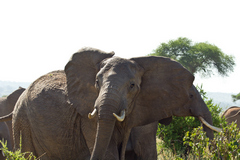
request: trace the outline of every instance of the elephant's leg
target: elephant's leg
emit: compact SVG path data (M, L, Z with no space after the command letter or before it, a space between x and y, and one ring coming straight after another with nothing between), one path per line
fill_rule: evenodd
M133 150L132 152L126 151L125 156L125 160L137 160L137 156Z
M156 122L143 126L136 127L132 129L131 135L131 139L134 151L137 156L137 160L155 160L157 159L156 140L156 134L157 130L158 122Z
M137 155L134 150L132 142L132 139L130 135L129 138L126 149L125 156L125 160L137 160Z
M17 116L13 123L13 128L14 150L22 149L20 150L23 152L32 152L35 156L36 154L36 152L32 141L31 130L29 124L29 123L26 117L24 118L18 119ZM20 147L21 145L21 148Z
M137 153L137 156L135 155L136 156L134 157L138 157L134 159L141 160L156 160L157 158L156 141L156 137L149 139L148 137L148 141L140 140L139 139L140 143L137 143L135 149L135 153Z

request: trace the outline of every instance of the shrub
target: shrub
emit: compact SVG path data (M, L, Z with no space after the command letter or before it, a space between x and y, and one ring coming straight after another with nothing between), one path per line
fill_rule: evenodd
M199 120L197 118L193 117L176 117L174 116L171 124L167 126L166 126L159 124L158 131L158 137L164 141L165 143L162 145L167 148L172 148L173 153L178 154L180 154L186 151L189 146L183 143L183 139L185 135L185 133L189 131L190 132L195 128L196 128L201 125L200 124ZM202 85L201 87L196 87L199 91L199 92L204 100L212 115L213 122L214 126L220 127L220 122L221 124L222 120L219 115L220 114L222 110L219 106L220 105L213 104L213 103L212 99L208 99L206 96L206 92L202 89Z
M215 137L212 141L207 138L205 132L203 132L202 127L195 128L192 132L186 132L186 134L184 138L184 144L186 144L192 147L192 154L198 158L199 159L221 159L219 158L228 159L240 159L240 131L236 124L232 123L231 125L224 127L223 126L223 131L216 134L215 133Z
M16 150L15 152L11 151L9 151L7 145L7 141L2 140L2 142L0 139L0 142L2 146L2 148L0 148L4 154L4 156L5 156L7 160L37 160L37 159L32 153L28 152L22 153L21 150L21 138L20 140L20 149Z

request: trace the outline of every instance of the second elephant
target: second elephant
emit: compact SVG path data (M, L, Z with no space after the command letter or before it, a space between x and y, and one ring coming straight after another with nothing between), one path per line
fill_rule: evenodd
M14 91L9 95L6 97L1 97L0 100L0 116L4 116L10 114L13 110L16 103L21 94L25 91L25 88L19 87L18 89ZM13 142L12 125L12 121L10 120L11 121L7 121L6 124L8 128L10 139L8 142L10 144L11 142L11 146L13 146ZM12 150L12 147L8 148L11 150ZM6 125L4 124L1 125L4 126ZM4 123L5 122L0 122L0 123ZM1 131L3 129L1 128L0 128ZM4 128L6 127L2 127Z
M10 151L12 149L12 145L11 140L9 129L6 123L5 122L1 122L0 125L0 140L3 142L2 140L4 140L4 144L7 140L7 147ZM3 156L3 152L1 150L0 155L0 160L4 160L7 158ZM2 146L0 143L0 148L2 148Z
M238 128L240 128L240 107L236 106L233 106L229 108L222 114L222 117L226 117L225 118L228 124L231 124L232 122L236 122Z

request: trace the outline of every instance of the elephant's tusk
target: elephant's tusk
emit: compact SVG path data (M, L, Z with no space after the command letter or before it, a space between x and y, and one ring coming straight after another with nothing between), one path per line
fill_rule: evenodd
M91 114L90 112L88 115L88 118L91 119L95 117L97 112L97 111L96 107Z
M122 122L125 118L125 110L123 110L122 109L121 114L119 117L117 114L113 113L114 117L120 122Z
M197 117L199 118L201 122L207 126L209 128L217 132L221 132L222 130L222 129L211 125L207 122L204 120L205 119L201 117L201 116Z

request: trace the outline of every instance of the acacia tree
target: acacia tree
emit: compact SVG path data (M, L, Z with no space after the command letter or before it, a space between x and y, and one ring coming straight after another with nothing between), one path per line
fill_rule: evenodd
M233 71L235 63L234 61L234 57L233 56L224 54L221 50L221 49L214 45L210 44L206 42L194 43L189 39L180 37L176 40L171 40L167 43L161 43L157 49L152 51L154 52L149 55L158 56L163 56L171 58L179 62L193 74L197 73L198 72L202 74L204 76L211 76L213 73L212 69L217 69L218 73L222 76L228 76L228 73Z

